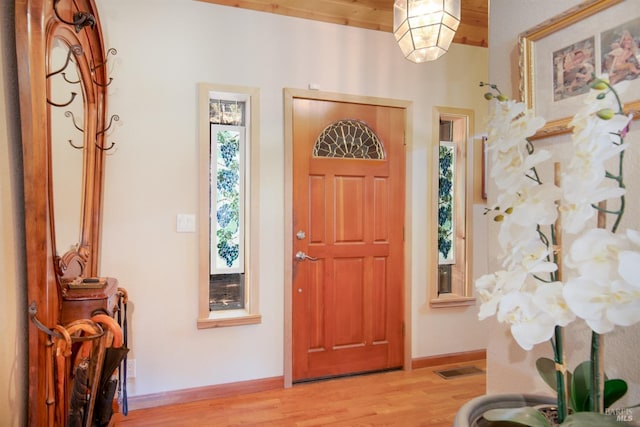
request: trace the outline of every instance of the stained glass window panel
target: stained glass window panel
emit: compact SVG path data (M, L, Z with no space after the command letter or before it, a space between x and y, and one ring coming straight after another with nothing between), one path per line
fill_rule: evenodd
M211 166L211 227L211 275L218 274L240 273L244 272L244 243L243 186L244 182L243 173L243 129L234 127L212 125Z
M455 204L455 176L456 154L456 147L455 143L449 142L441 142L439 149L439 171L438 204L438 242L439 264L451 264L455 263L455 225L454 220Z

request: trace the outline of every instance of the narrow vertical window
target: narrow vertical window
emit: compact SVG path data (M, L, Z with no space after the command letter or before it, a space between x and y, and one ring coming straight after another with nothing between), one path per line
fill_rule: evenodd
M257 102L257 90L230 92L214 90L212 85L201 84L200 89L202 120L207 122L201 125L201 157L201 179L206 179L206 185L201 185L201 214L207 221L201 220L201 245L200 302L199 327L208 327L256 323L261 320L257 310L257 258L251 254L257 239L257 172L251 167L257 155L256 130L257 110L253 103Z
M430 284L431 306L441 307L474 304L470 283L471 277L471 245L467 244L471 235L470 199L471 185L468 160L469 156L468 148L473 120L473 112L469 110L446 108L438 108L435 112L435 123L433 136L434 156L433 184L431 197L433 209L431 223L436 237L432 241L433 245L429 252L432 262L438 265L430 275Z
M245 219L243 202L245 191L243 175L245 170L244 158L245 134L243 126L224 125L211 123L211 185L210 229L211 233L210 262L210 310L220 310L244 308L244 277L245 273L244 258L245 246L244 237Z
M455 263L455 221L454 214L456 206L456 190L455 185L456 161L456 148L454 143L441 141L439 152L439 163L440 167L439 172L438 207L438 240L439 264L451 264Z
M452 140L452 134L453 122L444 119L440 124L438 200L438 294L451 293L451 280L452 266L455 262L455 249L456 244L455 233L456 226L454 213L456 208L456 187L455 183L457 158L456 151L456 145Z

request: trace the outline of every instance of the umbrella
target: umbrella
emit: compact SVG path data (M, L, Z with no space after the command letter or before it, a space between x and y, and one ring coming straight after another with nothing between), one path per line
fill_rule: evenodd
M113 413L113 409L112 404L117 386L118 380L112 376L126 357L129 349L125 347L114 348L114 346L106 349L104 362L98 390L98 394L96 398L95 408L94 421L97 426L107 426Z
M85 413L85 407L89 399L88 374L88 368L89 364L88 360L84 360L76 367L70 398L70 404L67 422L67 427L82 427Z

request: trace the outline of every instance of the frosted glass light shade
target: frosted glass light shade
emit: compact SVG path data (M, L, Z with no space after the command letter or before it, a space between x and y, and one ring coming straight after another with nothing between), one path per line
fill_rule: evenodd
M446 53L453 39L460 22L460 0L394 0L394 36L407 60L418 63L434 60Z

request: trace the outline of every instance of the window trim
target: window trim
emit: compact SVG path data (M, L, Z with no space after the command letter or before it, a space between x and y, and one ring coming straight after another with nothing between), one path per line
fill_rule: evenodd
M198 310L197 329L254 324L260 324L262 320L259 310L259 259L258 255L259 245L259 144L260 127L259 116L260 94L259 88L205 83L198 83L199 119L199 229L198 233L199 245L198 291ZM245 198L245 309L229 310L214 312L209 312L210 248L209 224L210 212L210 168L210 137L209 104L210 92L217 92L231 95L236 94L246 95L249 99L248 123L246 129L249 146L245 161L245 178L248 185L248 194Z
M473 261L472 254L472 224L473 206L472 202L473 188L473 146L470 139L473 134L474 110L444 107L434 107L433 112L431 162L432 166L430 193L429 197L431 209L428 222L429 231L428 264L433 267L429 269L428 275L430 307L448 307L474 305L472 268ZM461 239L465 246L462 254L464 258L462 272L464 279L462 283L451 282L451 293L438 294L438 235L437 231L438 223L438 192L440 129L438 125L441 120L453 121L452 141L461 143L465 150L457 152L458 161L464 161L464 168L457 167L457 171L464 171L465 176L461 179L456 176L456 183L465 183L460 190L460 198L464 205L464 227L456 227L464 230L464 235Z

